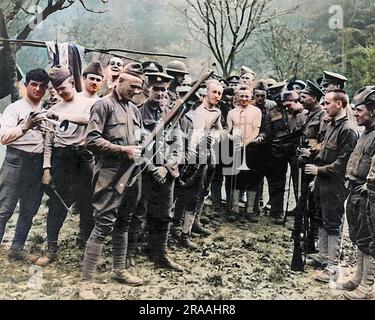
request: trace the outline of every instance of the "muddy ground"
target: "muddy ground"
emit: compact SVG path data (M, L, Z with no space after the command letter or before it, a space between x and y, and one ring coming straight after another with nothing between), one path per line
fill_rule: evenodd
M322 299L326 300L341 299L342 292L315 281L313 277L315 272L312 268L306 266L304 274L289 271L293 245L289 228L292 223L292 217L285 228L272 224L269 217L262 215L258 224L252 224L243 218L233 223L225 221L222 214L216 213L207 226L213 231L208 238L194 238L201 248L196 252L181 248L172 241L169 254L177 261L187 267L184 274L157 268L140 251L138 268L135 272L146 281L145 285L135 288L115 283L110 279L111 261L110 243L106 246L96 280L96 292L101 299L244 299L306 299ZM68 217L61 233L60 254L58 261L43 269L29 264L8 261L7 253L14 230L16 218L16 213L8 225L4 243L0 247L0 299L31 299L62 300L77 299L76 289L81 269L82 253L75 245L78 227L78 215L73 215ZM34 223L26 248L33 253L40 254L45 247L46 206L42 205ZM347 237L344 238L345 260L341 264L343 273L348 276L353 270L355 258L355 251ZM208 205L207 212L212 213Z

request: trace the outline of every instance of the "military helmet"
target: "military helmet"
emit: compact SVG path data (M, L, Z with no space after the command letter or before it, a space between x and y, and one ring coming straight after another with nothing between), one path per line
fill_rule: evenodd
M167 66L166 65L166 70L167 72L171 72L183 74L189 74L189 73L186 66L183 62L176 60L169 62Z

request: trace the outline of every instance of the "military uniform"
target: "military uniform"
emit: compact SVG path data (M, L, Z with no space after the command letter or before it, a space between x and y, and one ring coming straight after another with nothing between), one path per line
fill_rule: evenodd
M294 185L297 185L297 178L298 170L296 164L296 149L298 145L298 133L301 129L306 119L306 112L303 112L293 115L280 106L276 106L270 110L268 116L270 124L271 154L271 158L269 162L270 167L267 170L269 187L271 210L271 216L275 217L275 222L279 224L281 223L284 212L284 195L288 162L293 160L293 166L291 163L292 176L295 182ZM292 136L294 132L295 137Z
M128 266L135 263L130 259L135 256L138 237L143 225L147 222L149 235L149 245L150 255L157 264L171 266L177 266L169 260L166 262L166 253L170 224L173 217L173 195L175 179L179 175L178 166L181 159L182 151L182 140L179 128L175 128L168 135L157 140L153 150L157 154L152 162L147 164L147 168L142 175L142 195L131 223L129 238L128 256L129 260ZM169 109L158 106L153 106L148 99L140 109L143 123L145 129L152 132L159 120L168 113ZM152 172L159 166L163 166L168 170L167 179L163 184L156 183L152 177ZM179 270L182 268L172 268Z
M375 153L375 124L368 128L367 128L360 138L348 162L346 174L346 177L349 181L349 197L347 201L346 212L349 229L349 236L353 243L357 245L362 252L369 254L369 243L371 242L372 238L368 228L366 212L367 198L362 194L360 186L363 186L366 182L366 178L370 170L371 160Z

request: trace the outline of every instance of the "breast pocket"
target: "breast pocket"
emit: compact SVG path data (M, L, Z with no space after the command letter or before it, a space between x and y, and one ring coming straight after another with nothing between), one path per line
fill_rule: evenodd
M332 143L327 143L325 146L324 150L324 154L323 158L324 162L328 163L329 164L333 163L337 158L337 146Z
M359 159L359 163L357 168L357 172L356 174L357 176L363 178L364 180L367 176L371 166L371 160L372 156L368 154L363 154L361 158Z
M106 128L106 132L107 138L108 140L115 144L120 144L117 142L122 141L126 141L128 136L128 128L127 119L124 117L117 117L110 119L107 123Z

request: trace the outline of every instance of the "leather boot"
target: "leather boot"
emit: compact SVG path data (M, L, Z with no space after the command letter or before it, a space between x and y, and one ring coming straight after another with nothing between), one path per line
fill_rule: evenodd
M143 285L143 280L136 276L132 275L127 271L125 270L127 250L128 240L128 232L120 231L122 230L115 229L112 235L113 255L113 262L112 279L118 282L134 286Z
M180 244L184 247L190 249L198 249L198 245L195 243L191 241L190 236L188 233L183 233L183 232L181 233Z
M200 221L200 214L196 214L195 217L195 219L192 228L192 232L205 236L209 236L211 234L210 230L209 230L202 225Z
M255 200L256 196L256 192L254 191L247 191L246 193L247 201L245 207L246 216L251 223L256 223L258 222L258 218L255 212L254 211Z
M323 228L319 228L318 235L318 248L319 252L316 254L312 254L308 256L306 260L306 264L315 268L320 269L324 269L327 267L328 263L328 236L326 230Z
M15 248L11 247L9 250L8 255L8 259L11 261L22 261L30 263L35 263L39 256L31 254L27 253L24 249L20 248Z
M39 266L43 267L48 265L57 259L58 255L57 252L58 250L57 243L51 243L47 245L49 246L48 247L46 255L41 257L36 260L35 264Z
M79 299L84 300L97 300L97 296L95 294L93 290L93 283L90 281L80 281L78 284L78 291Z
M318 281L329 283L336 283L339 276L339 264L341 245L341 236L337 235L328 235L328 264L326 269L318 272L315 278Z
M170 224L168 223L162 223L160 226L160 231L158 234L158 240L155 245L156 252L154 261L156 266L170 269L181 272L184 270L184 267L173 261L168 255L167 251L168 237Z
M339 289L341 289L347 291L352 291L356 289L359 285L362 279L364 263L364 254L361 250L357 249L358 254L357 256L357 260L355 273L352 278L344 282L340 283Z
M353 291L345 292L344 295L345 298L351 300L369 300L373 298L373 293L375 274L375 258L369 255L364 254L363 270L363 274L362 279L358 287Z

